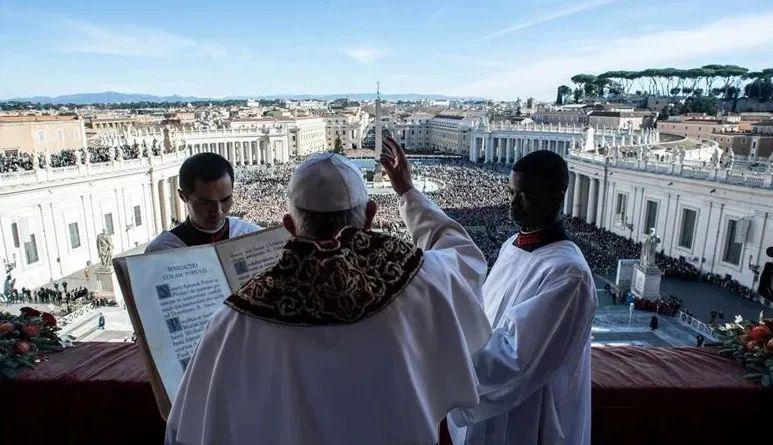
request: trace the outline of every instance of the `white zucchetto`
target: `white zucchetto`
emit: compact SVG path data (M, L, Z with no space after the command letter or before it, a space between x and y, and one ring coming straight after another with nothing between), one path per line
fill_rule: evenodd
M366 186L359 168L346 158L334 153L314 154L297 167L293 173L288 188L288 200L290 204L301 209L317 212L334 212L348 210L363 205L369 201Z

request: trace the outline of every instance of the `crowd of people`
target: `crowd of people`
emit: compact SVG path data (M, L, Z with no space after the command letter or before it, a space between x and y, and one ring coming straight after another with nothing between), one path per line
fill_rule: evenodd
M583 252L586 259L593 270L605 274L612 274L616 269L618 259L639 259L642 245L629 239L587 223L579 218L566 218L565 225L573 239ZM705 282L722 287L727 290L736 293L743 298L752 299L756 296L756 292L728 276L710 273L702 272L683 258L673 258L658 252L655 257L655 263L666 277L671 277L685 280Z
M506 191L506 177L499 172L463 160L451 159L417 159L412 161L415 176L426 178L442 186L437 192L427 192L437 204L465 227L481 249L491 265L495 260L502 243L515 232L508 215L508 197ZM265 227L278 226L286 212L286 188L294 166L289 164L270 167L262 167L245 170L237 170L232 214ZM403 238L410 237L399 215L399 201L397 196L390 194L375 194L371 196L379 208L373 223L375 229L383 230Z
M683 306L682 300L672 295L667 298L659 298L655 300L640 298L634 298L633 301L635 309L644 311L653 312L664 315L675 316Z
M465 227L483 252L491 266L497 258L502 243L517 231L509 217L506 186L509 167L478 165L461 159L411 159L415 176L428 178L442 185L438 191L428 193L437 204ZM291 163L272 167L261 167L237 171L233 214L266 227L278 226L286 212L285 187L295 166ZM639 259L641 252L641 244L576 218L564 218L564 225L571 238L581 249L592 270L605 276L614 276L618 259ZM755 292L729 277L702 272L682 258L673 258L657 252L655 261L665 276L692 281L701 281L720 286L745 298L754 298ZM378 204L378 210L374 223L374 229L386 231L406 239L411 238L400 218L398 210L399 200L395 195L373 195L372 199ZM653 303L661 308L659 313L675 313L680 310L689 312L678 297L673 295ZM624 295L617 295L621 302Z
M57 315L64 316L85 305L90 305L93 307L100 307L110 305L107 299L95 296L94 292L88 290L85 286L69 287L67 281L60 282L55 282L50 286L44 286L34 290L23 287L19 290L12 285L6 285L6 289L4 292L4 299L7 304L50 304L59 306L59 311ZM5 282L12 281L9 277Z
M28 153L6 154L0 153L0 173L13 172L17 171L30 170L34 169L32 155Z
M71 166L81 163L85 163L87 155L89 163L103 163L118 159L119 156L114 148L102 146L98 147L89 147L85 149L65 149L50 155L50 167L54 168ZM31 153L16 153L12 154L0 154L0 173L34 170L34 157ZM152 147L141 146L137 144L119 146L121 159L137 159L141 155L146 157L150 151L155 155L159 155L161 150L160 146ZM44 155L38 156L38 168L45 168L47 162Z

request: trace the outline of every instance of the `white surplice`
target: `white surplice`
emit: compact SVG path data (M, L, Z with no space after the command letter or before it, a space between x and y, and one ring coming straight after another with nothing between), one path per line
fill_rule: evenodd
M505 242L483 288L486 313L494 330L491 338L483 349L472 357L479 382L480 404L472 409L457 409L450 414L449 428L455 444L484 445L545 444L590 445L591 409L591 360L590 337L592 320L597 304L595 287L590 269L577 246L569 240L557 241L528 252L512 245L517 235Z
M149 253L171 249L187 247L185 242L168 230L164 230L152 240L147 245L144 253ZM229 238L234 238L243 235L260 231L261 227L253 223L234 217L227 217L229 225Z
M415 444L428 445L437 442L437 425L452 408L474 406L478 401L476 378L469 355L481 349L492 333L479 298L487 267L484 257L463 228L417 190L410 190L401 197L400 211L417 245L424 250L422 263L400 294L376 313L352 323L332 325L304 326L282 324L251 316L225 305L210 321L183 378L167 423L166 444L209 444L303 444L326 445L360 444L377 445Z

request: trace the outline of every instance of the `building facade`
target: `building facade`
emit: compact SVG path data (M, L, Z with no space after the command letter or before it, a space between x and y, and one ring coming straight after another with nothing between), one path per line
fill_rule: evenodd
M736 155L752 157L752 159L769 157L773 152L773 132L768 133L764 131L765 125L770 125L768 120L743 120L743 116L733 115L718 118L702 116L675 116L666 121L657 122L657 127L661 132L683 136L690 138L716 141L720 147L726 149L732 149Z
M368 125L369 117L365 112L357 112L355 113L341 113L325 115L324 118L325 122L326 144L328 150L334 149L336 140L340 140L343 149L361 149L365 131Z
M16 172L0 176L0 258L6 267L12 266L12 275L16 280L16 287L35 288L99 262L96 240L98 234L104 232L111 235L115 252L119 253L146 243L162 230L172 228L172 219L185 220L186 208L175 191L179 188L178 171L188 153L180 152L136 159Z
M765 249L773 246L773 165L765 172L740 171L709 166L700 163L684 164L611 158L589 153L571 153L567 158L570 171L570 186L565 199L564 213L638 242L653 227L662 240L658 250L672 258L682 258L702 272L728 276L753 289L757 288L761 267L766 261Z
M0 154L28 153L39 152L53 154L66 149L78 149L87 147L87 139L84 122L76 116L60 115L21 115L19 116L0 116Z

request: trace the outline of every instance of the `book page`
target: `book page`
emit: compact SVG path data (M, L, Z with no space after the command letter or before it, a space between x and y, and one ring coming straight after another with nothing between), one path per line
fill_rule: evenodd
M282 248L291 236L282 226L222 241L215 245L223 270L232 292L236 292L249 278L275 264L282 252Z
M135 308L144 332L144 339L169 399L173 400L187 364L211 315L222 306L222 302L231 293L216 252L212 245L206 245L172 250L149 254L125 257Z

